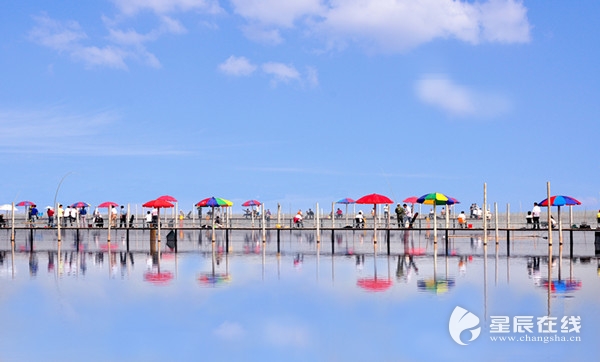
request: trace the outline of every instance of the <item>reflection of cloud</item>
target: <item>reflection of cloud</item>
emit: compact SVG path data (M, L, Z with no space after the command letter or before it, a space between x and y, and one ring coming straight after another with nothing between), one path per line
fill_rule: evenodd
M299 348L308 346L310 339L310 335L309 331L306 327L295 324L284 324L272 322L265 326L265 331L264 333L266 341L278 346L291 347L299 347Z
M231 322L225 321L218 327L213 331L214 334L222 339L233 340L242 338L245 334L245 330L240 324Z
M419 79L416 84L416 92L419 99L426 103L441 109L454 116L459 116L494 117L504 113L510 109L510 103L505 97L487 92L481 91L476 91L465 86L456 84L452 80L442 74L441 76L430 76Z

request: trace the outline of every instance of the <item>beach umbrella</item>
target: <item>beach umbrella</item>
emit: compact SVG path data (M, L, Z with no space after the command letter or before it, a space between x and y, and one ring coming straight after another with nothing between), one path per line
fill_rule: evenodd
M0 211L11 211L13 210L13 206L10 204L2 204L4 205L0 205ZM16 211L16 208L15 209Z
M254 206L259 206L262 204L257 200L248 200L242 204L242 206L247 207L249 206L252 207L253 211L254 211ZM252 225L254 228L254 212L252 212L251 215Z
M168 201L166 200L158 199L154 199L156 200L151 200L143 204L142 206L148 208L156 208L158 211L157 217L158 219L158 241L160 242L161 237L160 234L161 229L160 216L160 209L163 208L167 208L174 207L174 205Z
M555 195L545 199L538 203L540 207L541 206L546 207L557 206L558 212L558 219L559 241L561 246L563 242L562 233L561 206L568 206L581 205L581 202L574 198L569 196L559 195ZM551 224L547 227L551 228Z
M168 195L163 195L159 197L156 199L165 200L171 202L177 202L179 201L172 196Z
M97 207L102 208L110 208L114 206L118 206L120 205L114 202L108 201L106 202L104 202L98 205Z
M71 207L76 208L88 207L91 206L87 203L83 202L79 201L81 202L72 203L74 204L70 205Z
M30 201L22 201L18 203L17 202L16 206L26 206L26 207L35 205L35 203Z
M417 201L418 197L416 196L411 196L403 200L404 203L408 203L413 204L417 203Z
M356 200L356 204L374 204L374 241L377 242L377 236L376 231L377 233L376 210L376 204L393 204L393 200L392 200L386 196L379 194L374 193L372 194L366 195Z
M346 206L346 223L348 223L348 205L351 204L355 204L356 202L354 199L350 198L342 198L335 203L340 204L345 204Z
M231 281L231 277L229 274L225 273L203 273L199 275L198 280L201 284L211 286L217 286L218 284L222 284L226 282L230 282Z
M449 197L441 193L433 192L435 193L429 193L422 196L417 199L416 202L422 204L429 205L433 205L434 214L433 218L434 218L433 222L434 228L434 243L437 243L437 226L436 205L450 205L456 203L458 200Z
M202 207L210 206L212 209L212 241L215 241L215 239L214 210L215 207L229 207L233 205L231 201L221 198L211 197L202 200L198 202L195 206Z

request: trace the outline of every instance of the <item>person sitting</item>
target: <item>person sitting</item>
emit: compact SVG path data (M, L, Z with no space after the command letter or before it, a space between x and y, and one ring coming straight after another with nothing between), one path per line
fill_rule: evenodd
M303 219L301 211L298 211L298 212L294 217L293 219L294 227L299 227L297 228L303 227Z
M4 219L4 215L0 214L0 228L5 228L6 226L6 220Z
M464 211L461 211L457 218L458 219L459 227L462 228L466 228L466 223L467 219L466 215Z
M244 218L248 219L252 217L252 213L250 209L246 209L245 211L244 209Z
M314 219L314 212L309 207L309 209L306 213L307 219Z
M530 211L528 211L526 217L526 228L529 228L533 223L533 219L532 212Z
M355 217L355 223L356 228L364 228L365 224L365 221L364 216L361 209Z
M343 217L343 213L341 209L339 208L337 208L336 213L336 218L338 218L339 219Z

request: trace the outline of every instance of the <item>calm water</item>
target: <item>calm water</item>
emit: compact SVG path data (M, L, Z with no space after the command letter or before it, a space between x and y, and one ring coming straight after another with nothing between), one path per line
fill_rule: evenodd
M189 231L178 233L178 253L171 252L165 244L167 230L163 232L160 255L150 253L149 231L131 231L127 253L127 235L122 229L111 234L111 251L107 248L106 234L95 230L80 232L78 250L75 230L65 232L60 248L51 230L34 231L32 252L29 232L19 231L13 255L7 233L0 231L0 274L1 298L0 361L74 360L113 361L216 360L290 360L359 361L506 360L521 356L533 361L596 360L600 349L600 315L598 304L600 293L599 261L595 247L595 230L575 233L572 260L568 232L561 251L556 232L550 260L545 232L523 231L512 235L510 244L490 233L488 247L484 247L480 231L450 232L448 252L443 232L439 233L437 249L428 233L392 231L389 256L385 232L378 234L378 243L374 246L372 232L345 230L323 232L319 244L313 231L281 230L279 238L279 256L276 231L269 232L263 244L261 231L234 231L228 237L219 229L212 244L210 231ZM469 330L458 335L464 346L454 342L449 332L450 315L458 305L480 319L471 329L480 328L480 334L471 342ZM532 332L513 333L514 316L530 317ZM509 333L493 333L505 318L509 321ZM562 317L580 317L580 323L561 325ZM523 341L491 341L499 336L527 339ZM579 341L555 341L573 338Z

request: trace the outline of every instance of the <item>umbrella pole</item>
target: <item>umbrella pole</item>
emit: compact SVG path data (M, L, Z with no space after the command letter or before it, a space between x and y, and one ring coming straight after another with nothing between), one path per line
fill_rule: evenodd
M434 213L433 218L433 223L434 241L434 245L437 249L437 221L436 204L434 199L433 208Z
M562 228L561 215L561 208L562 207L558 206L558 223L559 241L559 245L562 246L563 244Z
M374 238L373 238L375 245L377 242L377 208L375 203L374 206Z
M214 206L212 206L212 216L211 214L212 220L212 238L211 240L214 244L215 240L215 226L214 222L215 218L214 211Z

